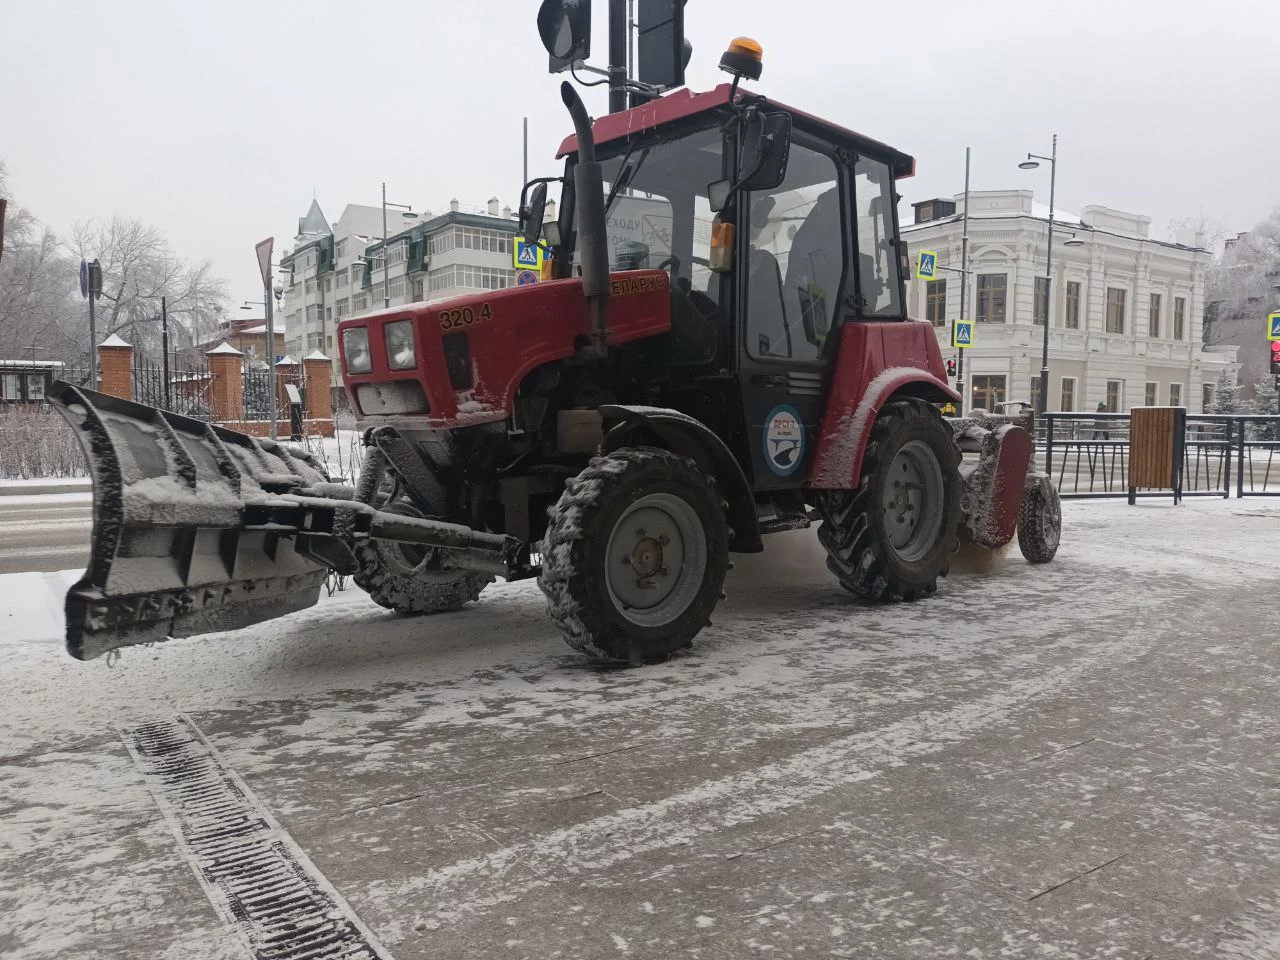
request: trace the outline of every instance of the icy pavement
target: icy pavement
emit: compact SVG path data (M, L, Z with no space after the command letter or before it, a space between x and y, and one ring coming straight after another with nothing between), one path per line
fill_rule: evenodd
M871 958L1280 958L1280 674L1280 502L1067 503L1065 543L1056 563L1035 569L1009 554L991 575L954 574L936 598L908 607L864 608L845 599L817 560L809 533L785 534L762 558L739 558L722 608L691 654L659 666L618 670L591 667L553 635L532 584L498 586L466 612L432 619L396 619L351 589L313 610L246 631L125 651L118 664L72 662L57 644L58 576L0 576L0 606L22 610L2 629L7 697L0 711L0 955L27 960L76 957L225 958L249 956L198 878L120 730L184 714L263 811L395 960L444 957L529 958L824 956Z

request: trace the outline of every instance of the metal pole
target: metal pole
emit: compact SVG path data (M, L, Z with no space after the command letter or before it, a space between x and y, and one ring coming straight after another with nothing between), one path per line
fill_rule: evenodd
M1050 164L1051 162L1051 184L1046 263L1046 306L1042 342L1042 364L1040 374L1040 394L1036 414L1042 417L1046 409L1049 386L1049 369L1048 365L1049 333L1052 305L1052 261L1055 191L1056 183L1056 157L1057 135L1053 134Z
M271 439L275 440L275 425L279 418L279 413L275 407L275 316L271 310L271 294L270 271L268 271L268 283L262 292L262 301L266 306L266 370L270 387L271 401L268 407L268 411L271 418L269 427L266 433Z
M163 393L166 409L171 408L171 394L168 323L167 318L167 298L162 295L161 300L162 350L162 371L164 379L163 386Z
M523 170L522 185L527 184L529 180L528 171L528 118L526 115L523 119Z
M969 238L967 229L970 194L970 160L971 148L966 147L964 202L964 209L962 223L962 252L960 306L959 316L961 320L966 319L968 279L968 260ZM961 397L958 410L958 415L963 415L965 406L964 369L965 349L957 349L958 356L957 365L957 391Z
M627 92L626 88L627 70L626 64L628 40L627 17L627 0L609 0L609 54L608 59L609 113L622 112L627 109Z
M92 268L91 268L88 298L89 310L89 327L90 337L89 362L89 389L98 390L98 345L96 337L95 294L94 295Z
M388 239L387 226L387 211L385 182L382 182L382 218L383 234L382 259L384 299L384 310L390 307L389 292L389 279L387 243Z
M637 79L637 71L635 41L638 24L636 20L636 0L628 0L627 21L627 79L632 80ZM638 105L637 95L633 93L629 97L628 106L633 107Z

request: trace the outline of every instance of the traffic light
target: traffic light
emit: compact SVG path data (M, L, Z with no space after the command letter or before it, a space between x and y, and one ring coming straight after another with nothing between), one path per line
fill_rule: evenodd
M1270 341L1270 348L1271 352L1270 359L1270 373L1280 375L1280 341Z
M591 3L577 0L544 0L537 15L537 25L541 39L549 55L549 72L556 73L571 69L574 63L586 60L590 54L591 28Z
M947 375L950 377L954 377L957 372L957 361L953 358L947 360Z
M637 79L644 83L669 89L683 85L686 68L692 53L692 47L684 37L684 7L686 0L640 0L637 18Z

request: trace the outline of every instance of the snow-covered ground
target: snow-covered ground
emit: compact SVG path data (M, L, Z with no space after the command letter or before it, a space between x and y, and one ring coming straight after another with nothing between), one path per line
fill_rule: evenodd
M860 607L843 596L821 564L809 531L772 538L765 556L738 558L725 601L690 654L644 669L602 669L583 661L552 632L533 584L497 585L467 611L431 619L394 618L352 588L307 611L245 631L125 650L118 663L73 661L59 648L61 592L75 574L0 576L5 697L0 729L0 955L24 958L123 956L203 959L246 955L202 888L119 730L184 714L396 960L418 957L1044 957L1280 957L1280 782L1277 641L1280 636L1280 503L1235 501L1067 503L1065 544L1055 563L1037 568L1006 554L989 571L957 570L935 599L904 607Z

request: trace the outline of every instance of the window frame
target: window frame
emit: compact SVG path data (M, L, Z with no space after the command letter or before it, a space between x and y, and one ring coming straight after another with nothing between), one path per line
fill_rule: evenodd
M1051 285L1049 276L1035 276L1033 286L1033 297L1032 324L1038 326L1048 325L1049 317L1049 302Z
M1174 312L1171 332L1175 341L1183 341L1187 339L1186 319L1187 315L1187 298L1175 296L1173 300L1173 308Z
M1159 383L1152 381L1145 381L1144 388L1144 406L1151 407L1157 406L1159 401Z
M1061 412L1071 412L1076 406L1076 396L1077 378L1073 376L1060 376L1059 405ZM1070 383L1070 396L1071 400L1070 404L1064 403L1067 396L1067 384Z
M1163 300L1162 294L1157 292L1149 292L1148 339L1159 339L1161 335Z
M1104 323L1104 333L1123 336L1125 333L1128 289L1120 287L1106 287L1106 293ZM1119 330L1112 329L1112 306L1119 306ZM1113 301L1112 294L1119 294L1118 303Z
M946 312L947 282L946 278L925 281L925 319L936 327L944 327L946 323ZM935 305L938 309L936 320L933 314Z
M1082 285L1079 280L1066 280L1065 285L1065 304L1064 329L1080 330L1080 313Z
M975 322L982 323L1007 323L1008 309L1008 271L1003 272L977 273L975 284ZM1000 295L1000 320L984 319L984 294L990 295L992 291L983 289L983 280L996 277L1001 278L1001 283L998 288Z
M1124 398L1124 380L1106 380L1105 395L1106 412L1114 413L1121 412L1119 408L1123 402ZM1114 389L1114 401L1113 398L1113 387Z

